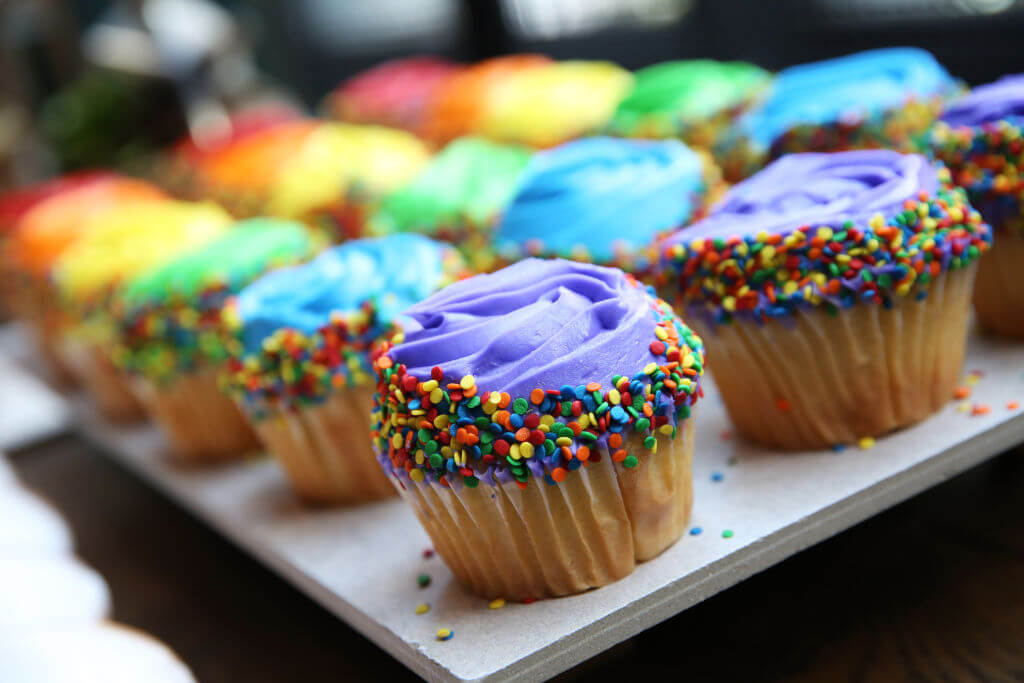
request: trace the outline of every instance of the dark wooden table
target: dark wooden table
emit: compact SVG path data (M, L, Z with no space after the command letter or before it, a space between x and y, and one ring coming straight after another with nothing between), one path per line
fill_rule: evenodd
M1024 681L1024 449L1003 455L783 563L655 627L565 674L564 680L609 680L652 675L686 681L741 680L875 681L879 680ZM395 680L413 676L385 653L162 496L76 438L64 437L16 454L13 461L25 484L50 500L72 525L80 556L104 575L112 588L116 619L151 632L177 650L202 683L230 682Z

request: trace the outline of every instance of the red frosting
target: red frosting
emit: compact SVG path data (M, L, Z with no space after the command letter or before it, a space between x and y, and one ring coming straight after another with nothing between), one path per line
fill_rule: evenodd
M359 123L376 123L413 130L417 130L422 123L426 110L439 87L464 67L450 61L431 56L419 56L385 62L353 77L342 84L330 96L330 108L336 117L342 120Z
M0 234L5 233L13 229L22 215L38 203L47 198L67 190L86 185L95 181L113 177L109 172L99 171L82 171L53 179L39 184L13 189L0 195Z

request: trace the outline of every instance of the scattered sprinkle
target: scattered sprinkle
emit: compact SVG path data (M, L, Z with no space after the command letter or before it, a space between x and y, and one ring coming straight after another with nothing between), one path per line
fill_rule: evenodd
M961 413L966 413L971 410L971 406L970 402L965 401L957 404L957 411Z
M535 602L536 598L532 597L528 597L521 600L522 604L531 604Z
M431 581L431 577L426 574L419 574L417 578L417 583L420 588L425 588L430 585Z
M727 529L722 531L722 538L726 539L734 537L734 533L731 529Z
M422 615L430 611L431 607L429 603L420 603L415 609L415 613L418 615Z
M435 552L432 548L427 548L422 551L422 557L425 559L429 559L434 556Z
M690 536L697 536L701 534L703 530L702 527L696 526L692 527L689 531Z
M454 635L454 630L447 628L442 628L437 631L436 637L440 641L446 641L451 639Z
M858 446L863 450L868 450L874 447L876 443L875 439L871 437L864 437L858 440Z
M776 406L779 411L784 412L790 412L791 408L791 405L788 400L782 398L776 399Z
M971 416L980 416L985 415L991 412L990 406L986 404L974 404L971 410Z
M971 393L970 387L966 386L960 386L955 389L953 396L954 399L961 400L965 399L969 397Z
M1013 400L1007 402L1006 406L1007 410L1013 411L1019 409L1020 405L1019 401Z
M726 441L731 440L733 435L731 430L723 430L719 435L721 440Z
M489 603L489 607L491 610L495 610L503 608L506 604L505 600L501 598L493 600Z
M844 451L847 447L846 444L840 443L836 443L831 446L831 449L836 453Z
M711 482L720 482L724 479L724 475L720 472L716 471L711 474Z

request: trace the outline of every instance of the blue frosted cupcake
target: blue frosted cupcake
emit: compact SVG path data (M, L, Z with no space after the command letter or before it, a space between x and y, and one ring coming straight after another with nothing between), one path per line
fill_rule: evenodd
M677 141L630 140L598 137L571 142L533 155L495 233L494 242L501 262L510 263L526 256L560 257L606 265L615 265L632 272L643 272L651 262L650 246L657 236L682 226L699 217L718 182L718 170L710 160Z
M228 303L225 314L238 339L224 381L227 391L237 401L266 447L280 460L300 497L315 502L357 502L390 495L393 491L376 464L370 444L370 412L374 385L370 356L373 346L400 330L399 313L459 277L464 262L452 247L416 234L400 234L385 238L356 240L326 251L305 265L276 270L255 281Z
M779 72L760 102L740 117L733 134L716 149L716 156L728 180L734 182L751 174L769 162L785 154L801 152L830 152L870 148L886 148L912 152L918 137L924 134L939 114L946 100L960 91L959 85L929 52L915 48L888 48L857 53L838 58L794 66Z

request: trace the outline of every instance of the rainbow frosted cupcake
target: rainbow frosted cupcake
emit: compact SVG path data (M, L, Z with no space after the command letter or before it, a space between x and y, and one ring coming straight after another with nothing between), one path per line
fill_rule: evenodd
M350 123L383 125L421 133L431 106L439 90L465 67L448 60L431 56L418 56L384 62L347 80L328 96L326 106L333 118Z
M771 74L755 65L743 62L722 62L702 59L664 62L635 71L633 86L629 93L619 104L608 126L608 132L613 135L657 139L678 138L690 145L709 148L715 145L736 116L750 105L771 82Z
M732 421L746 438L768 446L787 449L818 449L881 435L927 417L950 400L961 372L966 346L968 308L978 256L989 248L991 232L943 167L933 167L923 156L873 150L826 154L800 154L784 157L729 191L707 218L669 237L662 245L662 285L709 345L711 367Z
M277 270L256 280L231 301L225 313L240 340L229 362L224 385L249 419L264 445L280 461L298 495L309 501L325 503L354 503L390 495L394 492L377 466L370 439L373 378L370 356L372 346L396 333L400 312L455 279L463 269L462 260L453 248L419 235L403 234L385 238L357 240L329 249L305 265Z
M375 214L368 221L369 234L384 235L400 232L419 232L456 245L476 270L488 270L492 265L493 254L490 245L494 227L513 195L531 155L526 148L495 143L479 138L460 138L446 146L413 181L384 198Z
M917 140L934 122L948 99L959 92L960 86L929 52L915 48L887 48L848 55L843 57L790 67L779 72L758 103L738 119L733 130L716 150L716 157L728 180L734 181L749 175L782 155L800 152L830 152L869 148L885 148L915 152Z
M631 573L637 563L657 556L681 537L692 507L693 408L699 398L704 359L703 344L663 301L622 271L587 264L529 259L489 275L481 275L455 284L405 311L413 322L373 361L377 377L375 442L380 462L431 537L433 545L460 582L479 595L520 600L565 595L610 583Z
M138 201L110 207L89 217L92 227L87 227L83 235L62 253L54 264L51 275L56 286L62 306L72 322L62 337L62 349L69 365L105 417L112 420L130 420L142 417L142 409L126 379L114 365L111 356L116 338L112 304L116 291L130 279L147 270L214 239L228 230L232 222L227 213L216 205L165 200Z
M1014 75L980 87L948 107L930 133L929 142L932 154L950 168L954 183L965 188L971 202L993 228L996 240L995 249L980 262L974 294L975 310L982 327L996 333L1024 339L1024 295L1019 284L1020 271L1024 264L1024 91L1024 75Z
M259 445L256 437L232 400L219 391L219 374L233 344L221 318L225 301L267 270L300 262L311 256L319 244L302 224L271 218L257 218L241 221L217 239L130 280L116 296L113 307L118 319L114 364L133 375L135 388L148 412L168 436L178 456L195 460L213 460L237 457Z
M90 217L113 207L140 201L148 202L166 197L159 189L149 183L115 176L106 176L46 197L23 213L0 249L0 266L3 272L4 288L15 316L25 324L31 333L42 357L58 382L64 384L73 383L74 374L63 360L60 346L63 331L70 323L67 310L61 306L50 275L54 263L65 250L96 224Z
M619 267L632 272L645 272L652 259L651 244L658 236L687 224L699 216L713 191L719 186L718 171L713 162L677 141L629 140L599 137L579 140L533 155L521 179L519 186L495 231L494 242L500 261L510 263L526 256L555 256Z

